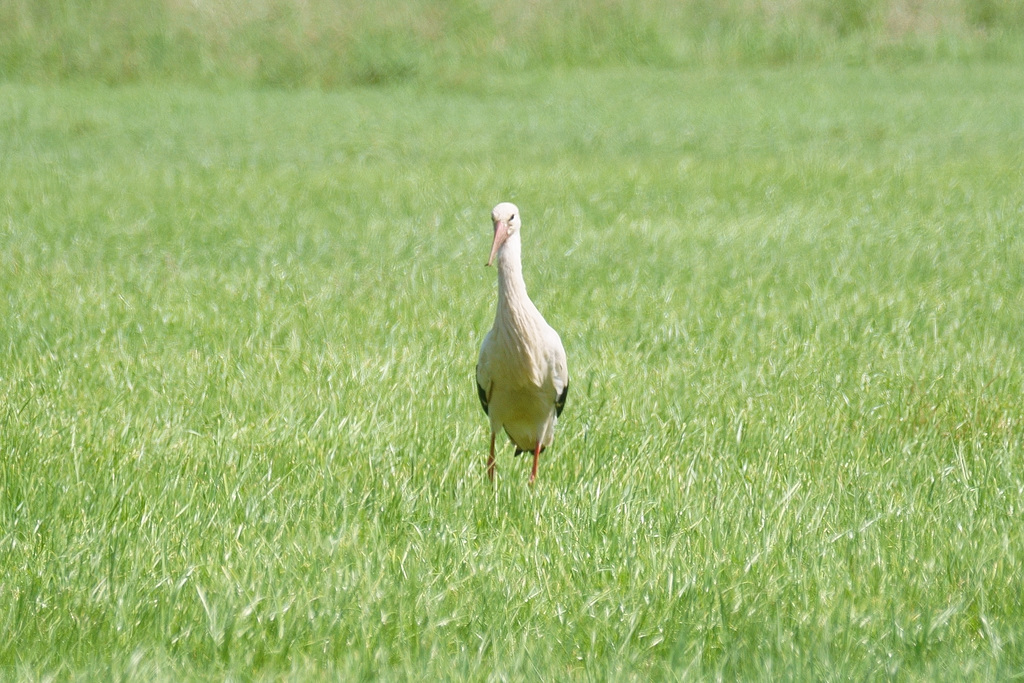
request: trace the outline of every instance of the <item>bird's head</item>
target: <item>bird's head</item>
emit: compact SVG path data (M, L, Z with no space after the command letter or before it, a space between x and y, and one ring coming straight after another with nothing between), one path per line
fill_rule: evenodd
M512 236L518 233L521 226L521 222L518 209L513 203L503 202L494 207L491 215L494 228L494 235L490 257L486 265L491 266L501 246Z

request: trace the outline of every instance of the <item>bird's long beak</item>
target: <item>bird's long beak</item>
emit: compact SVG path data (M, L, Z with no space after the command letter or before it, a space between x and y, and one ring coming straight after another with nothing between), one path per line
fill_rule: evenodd
M508 222L504 220L499 220L494 222L494 238L489 259L485 266L491 266L499 249L504 243L508 236Z

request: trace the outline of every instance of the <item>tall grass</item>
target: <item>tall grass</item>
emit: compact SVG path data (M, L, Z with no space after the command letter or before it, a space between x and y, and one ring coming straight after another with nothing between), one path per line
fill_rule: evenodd
M752 0L700 0L641 2L607 0L583 3L564 0L501 2L415 0L354 2L262 0L253 3L228 0L132 2L125 0L70 2L63 0L8 0L0 6L0 77L9 80L91 79L115 83L168 79L207 84L236 83L325 88L416 79L460 82L490 72L559 66L644 64L665 66L750 64L834 61L848 62L1019 59L1024 51L1024 10L1013 0L946 0L926 3L883 0L767 2Z
M0 85L0 302L0 678L159 680L226 678L543 679L1009 679L1024 672L1024 506L1021 319L1024 291L1020 150L1024 148L1024 75L1013 65L928 66L901 69L793 68L679 73L638 69L497 78L456 92L406 85L331 93ZM483 474L488 435L471 380L476 350L493 314L494 272L485 268L489 207L502 198L520 203L528 286L569 349L573 391L535 489L526 486L526 465L504 450L493 487Z

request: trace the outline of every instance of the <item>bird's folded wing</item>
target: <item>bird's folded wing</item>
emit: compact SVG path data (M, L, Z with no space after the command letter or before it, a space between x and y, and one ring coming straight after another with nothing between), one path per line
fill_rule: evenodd
M549 327L549 344L552 351L552 362L553 366L552 379L556 395L555 407L557 416L561 414L566 400L569 382L566 354L558 333Z
M489 333L482 344L478 362L476 368L476 379L479 398L484 411L489 417L489 403L491 384L491 377L489 345L490 333Z

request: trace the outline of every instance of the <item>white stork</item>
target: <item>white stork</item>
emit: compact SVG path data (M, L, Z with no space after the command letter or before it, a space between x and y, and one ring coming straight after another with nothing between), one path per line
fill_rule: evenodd
M510 203L500 203L492 211L494 234L488 267L497 259L498 299L494 324L482 342L476 374L480 402L490 421L491 435L487 474L493 480L495 465L495 437L502 428L516 447L516 455L525 452L533 453L533 464L529 482L533 483L537 474L540 453L553 442L554 427L565 403L568 387L568 375L566 355L559 335L545 320L528 296L522 272L520 231L521 221L517 207Z

